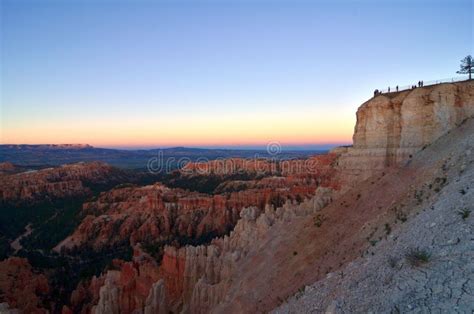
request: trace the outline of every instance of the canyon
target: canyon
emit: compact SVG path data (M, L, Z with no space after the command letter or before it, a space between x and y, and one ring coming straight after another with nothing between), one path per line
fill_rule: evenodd
M352 146L335 148L326 154L297 159L279 160L234 158L204 162L191 162L172 175L181 181L218 179L210 194L169 186L164 182L135 186L112 186L85 200L80 209L81 223L55 246L53 252L67 256L82 250L100 252L112 247L126 246L134 249L130 260L116 259L98 274L82 279L70 294L66 303L53 311L67 313L219 313L266 312L287 313L316 311L335 313L351 311L401 312L446 310L454 307L461 312L473 310L472 263L474 221L468 214L473 210L474 154L474 81L434 85L396 93L377 95L358 108ZM0 188L2 200L31 202L87 193L82 181L115 177L123 183L125 179L105 164L87 163L37 171L33 173L7 174ZM48 277L34 272L26 259L10 257L4 260L0 273L0 304L6 309L43 312L47 306ZM409 249L426 249L433 258L423 267L412 266L406 256ZM11 272L33 279L23 283L28 304L23 304L12 297L18 294L10 280ZM12 171L10 165L4 165L5 171Z
M94 184L107 184L110 182L120 182L126 179L126 174L120 170L103 163L97 162L90 163L81 163L66 165L55 168L50 168L38 170L32 170L9 175L3 175L0 184L0 194L2 203L34 203L43 201L49 199L59 199L74 196L82 196L90 194L90 188L86 187L87 183ZM0 169L8 169L13 172L14 166L10 163L1 163Z

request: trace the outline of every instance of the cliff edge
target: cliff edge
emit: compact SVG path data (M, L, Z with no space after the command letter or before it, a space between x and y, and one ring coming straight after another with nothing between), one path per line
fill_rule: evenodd
M348 187L375 174L380 174L387 168L402 165L412 158L414 154L459 125L468 118L474 117L474 80L455 83L446 83L390 94L377 96L369 100L359 107L357 114L357 120L353 137L353 146L346 149L339 160L339 167Z

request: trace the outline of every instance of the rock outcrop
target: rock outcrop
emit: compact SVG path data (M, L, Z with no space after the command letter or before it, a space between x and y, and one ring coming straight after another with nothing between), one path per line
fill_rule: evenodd
M4 174L13 173L16 169L16 167L10 162L4 162L0 163L0 174Z
M83 163L71 164L58 167L20 173L2 176L0 183L0 201L6 203L33 203L48 200L87 195L91 191L85 183L100 184L104 184L109 182L118 181L126 177L121 171L106 164L98 162L93 162L89 163Z
M229 236L225 236L214 240L211 245L189 246L178 249L170 246L166 247L161 266L161 270L165 287L159 297L167 300L166 306L174 312L206 313L223 301L227 291L232 283L231 278L238 275L237 271L239 263L246 259L248 252L261 246L261 242L271 228L277 228L298 216L302 217L318 211L330 202L332 190L325 188L319 188L315 196L299 205L288 203L276 210L268 205L263 211L255 207L249 207L242 210L240 214L241 218Z
M474 81L455 83L447 83L390 94L376 96L362 105L357 112L357 123L355 127L352 146L341 157L338 162L341 175L347 186L376 174L380 174L388 167L393 167L405 163L416 153L444 134L455 128L468 118L474 116Z
M288 200L299 202L312 197L317 187L336 186L331 179L330 165L326 165L326 170L316 169L313 174L299 174L286 177L269 177L258 180L224 182L221 187L223 194L210 195L187 191L180 189L171 189L160 184L141 187L119 188L102 193L96 201L84 203L82 213L85 218L73 234L60 243L54 250L79 248L85 246L91 247L96 251L102 249L106 246L112 246L129 242L132 246L138 243L148 243L171 242L175 240L184 239L197 243L211 236L221 236L228 233L235 225L239 218L239 214L242 209L251 206L263 209L269 204L280 206ZM335 159L331 156L330 161Z
M283 160L267 158L237 158L221 159L203 162L191 162L187 164L179 170L181 174L186 176L207 175L214 175L223 177L238 174L245 174L264 177L279 176L285 177L316 178L323 182L328 183L333 181L334 164L339 154L333 153L328 154L322 154L300 159L283 159Z
M33 270L27 259L12 257L0 262L0 305L5 302L9 306L1 306L6 310L9 308L11 312L15 309L25 313L47 313L48 311L43 306L43 301L46 297L49 291L49 287L48 282L45 276L41 274L36 274Z
M148 292L156 288L156 283L160 278L158 265L154 259L142 251L138 244L134 249L133 261L125 262L118 260L114 260L112 268L99 277L94 277L88 282L81 282L77 289L72 293L70 306L63 308L63 313L132 313L137 310L143 310L147 304ZM151 300L149 306L154 306Z

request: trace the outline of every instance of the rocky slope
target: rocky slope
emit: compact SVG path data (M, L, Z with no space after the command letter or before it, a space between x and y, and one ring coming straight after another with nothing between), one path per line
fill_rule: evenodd
M422 179L429 179L429 171L433 171L432 179L441 178L444 182L441 190L433 195L432 190L437 188L428 180L424 184L416 177L410 185L412 196L408 195L402 200L407 203L410 197L416 198L419 204L410 210L412 214L404 223L394 227L391 232L369 248L367 254L354 260L337 271L329 273L314 283L303 288L286 303L273 312L278 313L326 312L337 313L355 312L394 313L410 313L447 312L470 313L474 308L474 207L474 121L470 120L464 125L414 157L412 163L406 170L423 167Z

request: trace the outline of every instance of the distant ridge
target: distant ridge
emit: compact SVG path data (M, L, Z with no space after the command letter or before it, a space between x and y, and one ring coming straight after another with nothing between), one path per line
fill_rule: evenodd
M99 161L107 163L114 166L132 169L141 169L145 170L150 160L154 159L161 158L163 162L174 167L179 162L195 161L199 159L212 160L219 158L229 158L238 157L242 158L267 157L283 159L296 158L302 158L313 155L324 153L328 150L285 150L276 155L269 154L266 150L262 149L258 150L242 149L224 149L194 148L179 147L169 148L137 149L133 150L125 149L104 148L94 147L88 144L41 144L33 145L21 144L17 145L13 144L2 144L0 147L0 162L12 162L16 165L33 167L44 166L55 166L69 163Z
M79 149L94 148L94 147L88 144L1 144L0 147L15 148L21 149L24 148L49 149Z

